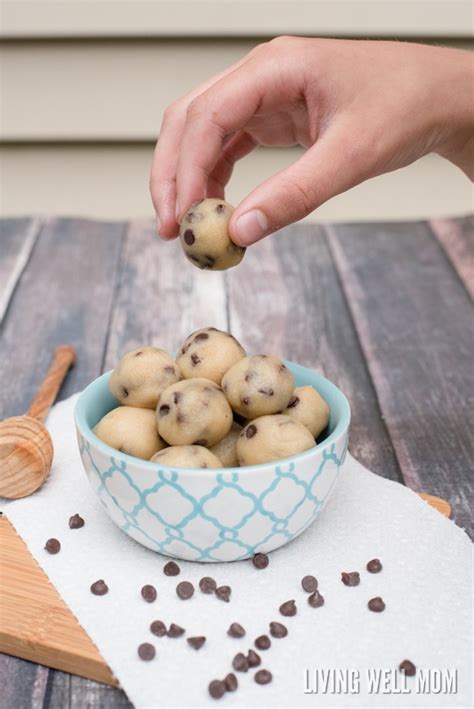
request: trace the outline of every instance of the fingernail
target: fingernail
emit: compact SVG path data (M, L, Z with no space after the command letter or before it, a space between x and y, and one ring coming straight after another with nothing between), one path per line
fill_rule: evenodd
M238 238L240 244L245 246L253 244L264 236L268 230L268 221L264 213L260 210L252 210L240 216L236 221L235 228Z
M161 222L160 218L158 214L156 214L156 228L158 235L161 235Z

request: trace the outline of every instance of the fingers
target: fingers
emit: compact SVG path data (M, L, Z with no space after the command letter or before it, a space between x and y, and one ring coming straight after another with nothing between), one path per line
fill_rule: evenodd
M259 143L249 134L244 131L240 131L232 136L222 151L214 168L209 176L207 186L207 196L212 197L223 198L225 187L229 181L233 171L234 164L252 151Z

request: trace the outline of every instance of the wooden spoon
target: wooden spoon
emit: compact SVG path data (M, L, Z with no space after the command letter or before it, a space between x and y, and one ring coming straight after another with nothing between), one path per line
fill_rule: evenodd
M53 446L51 438L43 423L49 410L53 403L70 367L74 365L76 358L75 350L71 346L63 345L56 348L52 363L26 415L8 418L0 423L0 496L15 499L30 495L42 485L50 471L53 458Z

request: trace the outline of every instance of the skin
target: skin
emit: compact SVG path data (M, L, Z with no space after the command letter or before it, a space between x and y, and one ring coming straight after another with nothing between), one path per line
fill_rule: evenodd
M329 199L374 176L406 166L431 151L446 157L474 179L474 103L473 99L474 57L470 52L407 43L280 37L258 46L230 68L208 80L169 106L165 112L151 170L150 187L159 233L164 240L177 237L179 221L192 204L205 197L223 197L235 163L259 145L302 145L306 151L293 165L264 181L238 204L228 227L233 242L245 247L278 229L302 218Z

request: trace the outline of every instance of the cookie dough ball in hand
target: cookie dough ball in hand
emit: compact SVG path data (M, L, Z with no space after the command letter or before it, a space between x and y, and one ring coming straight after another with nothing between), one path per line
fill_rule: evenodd
M111 392L119 402L125 405L155 409L160 395L165 388L181 379L181 374L178 367L171 356L163 350L156 347L144 346L126 353L120 360L114 369L109 380L109 388Z
M227 371L222 380L222 386L225 394L233 410L247 419L252 419L264 415L278 413L286 408L293 392L294 386L294 380L292 374L280 359L272 355L254 355L243 358Z
M229 431L233 421L231 409L220 387L210 380L202 378L195 378L181 381L169 387L161 394L156 411L159 434L171 445L197 445L211 447L220 441Z
M203 200L192 207L184 216L180 228L180 239L186 257L195 265L202 269L215 270L225 270L239 264L245 254L245 248L238 246L231 241L228 230L229 221L234 209L230 204L221 199L210 198Z
M187 468L222 468L220 461L212 452L202 446L196 445L186 445L182 446L171 446L157 453L151 458L151 462L172 467Z
M282 412L304 425L316 439L326 427L329 420L329 406L317 391L311 386L304 386L295 389L286 409Z
M315 446L314 438L305 426L286 415L278 415L262 416L252 421L244 428L239 436L237 444L237 453L240 465L253 465L281 460L310 449Z
M228 468L235 467L239 465L237 454L237 440L243 427L234 422L228 434L218 443L209 450L218 458L224 468Z
M155 414L151 409L140 408L128 406L122 406L114 409L105 415L94 428L94 432L100 440L119 451L135 457L148 460L153 455L164 448L166 444L160 437L157 430Z
M176 361L184 378L190 378L203 377L211 380L220 385L223 376L228 369L245 356L245 351L235 338L229 333L211 327L195 331L187 337L179 351Z

